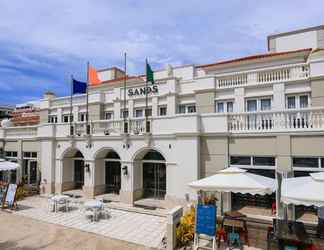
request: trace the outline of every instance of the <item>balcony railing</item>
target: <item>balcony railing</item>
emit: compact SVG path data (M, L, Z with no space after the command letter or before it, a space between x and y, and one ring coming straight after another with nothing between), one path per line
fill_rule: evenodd
M324 108L314 108L310 109L289 110L274 112L268 111L256 113L249 112L236 114L230 114L228 117L228 130L231 132L264 132L300 130L315 130L324 129Z
M309 67L306 63L301 65L290 66L278 68L274 68L270 70L256 71L244 73L225 75L227 76L221 76L217 77L217 88L231 88L240 86L251 85L256 85L274 83L285 81L293 81L305 79L309 78Z

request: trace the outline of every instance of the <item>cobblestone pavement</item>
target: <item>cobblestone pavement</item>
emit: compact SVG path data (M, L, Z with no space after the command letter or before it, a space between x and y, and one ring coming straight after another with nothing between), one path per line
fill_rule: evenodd
M152 215L131 212L114 209L109 209L110 213L110 218L105 219L101 219L97 222L91 222L85 218L84 212L76 207L68 212L48 212L47 199L40 197L31 197L19 202L19 209L15 212L16 214L28 217L45 222L52 223L104 236L120 240L122 240L149 247L156 248L161 244L161 241L165 234L166 228L166 218Z

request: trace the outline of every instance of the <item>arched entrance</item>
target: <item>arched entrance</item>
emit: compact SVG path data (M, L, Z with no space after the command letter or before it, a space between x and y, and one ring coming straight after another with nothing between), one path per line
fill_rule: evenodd
M142 159L143 175L143 196L146 198L164 199L166 192L166 167L165 158L157 151L153 150L149 150Z
M105 159L105 177L106 193L110 193L119 194L121 187L121 164L119 155L114 151L110 151L106 154Z
M96 189L95 194L101 194L106 193L119 195L121 187L121 158L117 152L110 148L102 148L94 155L95 161L95 185Z
M66 152L63 158L62 179L62 191L65 191L75 189L82 189L82 188L84 184L84 157L82 153L77 149L73 148Z

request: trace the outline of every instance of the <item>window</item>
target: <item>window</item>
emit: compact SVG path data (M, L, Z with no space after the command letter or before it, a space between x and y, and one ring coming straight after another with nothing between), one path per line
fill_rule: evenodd
M249 156L231 156L230 159L230 164L233 165L251 165L251 157Z
M86 113L79 113L78 116L78 120L82 122L85 121L86 121Z
M272 167L276 166L275 157L269 156L231 156L230 159L230 164L233 165L240 165L244 166L257 167L272 166Z
M186 113L186 106L184 105L179 105L178 108L178 112L179 114L183 114Z
M145 111L146 116L148 117L152 116L152 109L151 108L147 108Z
M128 118L129 116L128 110L121 110L121 115L120 113L121 118Z
M224 103L222 102L218 102L217 105L217 112L219 113L223 113L224 111Z
M109 120L113 119L113 112L109 111L110 112L105 112L105 120Z
M159 107L159 116L166 116L167 114L167 107L165 106L161 106L163 107Z
M300 104L300 108L307 108L308 106L308 95L303 95L299 97Z
M23 152L23 158L37 158L37 152Z
M287 105L288 109L295 109L296 107L296 102L295 98L296 100L295 96L291 96L287 97Z
M187 109L188 113L195 113L196 111L196 106L195 105L191 105L187 107Z
M70 116L71 115L66 115L66 114L62 116L62 121L65 123L71 122L69 120L69 116L70 118L72 123L73 121L73 115Z
M265 99L261 99L261 110L263 111L267 110L271 110L271 99L269 98Z
M318 157L293 157L293 167L312 168L318 168L320 164L320 161Z
M15 151L5 151L5 156L7 157L11 157L16 158L17 156L17 152Z
M57 123L58 119L57 121L57 116L55 115L49 115L48 118L48 123Z
M257 100L247 100L247 111L250 112L257 111Z
M137 117L142 117L143 115L143 110L141 109L137 109L136 111L135 109L135 113L134 116Z
M258 166L275 166L275 157L253 157L253 165Z
M231 101L229 102L227 102L227 111L228 113L232 113L233 111L233 102Z

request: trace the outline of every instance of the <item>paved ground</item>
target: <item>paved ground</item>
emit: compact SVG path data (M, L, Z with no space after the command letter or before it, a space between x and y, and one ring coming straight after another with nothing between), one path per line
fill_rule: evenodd
M144 250L149 248L119 240L115 240L105 237L53 224L46 223L0 210L0 249L3 250L74 250L109 250L107 249Z
M158 216L136 213L114 209L110 209L110 218L106 219L102 219L98 222L91 222L85 218L84 212L81 210L75 209L69 212L59 212L57 213L49 212L47 206L47 201L45 198L37 197L32 197L19 202L20 208L18 211L14 212L14 214L23 216L46 222L68 227L91 233L93 233L111 238L125 241L149 247L156 248L160 246L162 238L164 237L166 228L166 218Z

